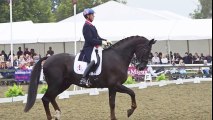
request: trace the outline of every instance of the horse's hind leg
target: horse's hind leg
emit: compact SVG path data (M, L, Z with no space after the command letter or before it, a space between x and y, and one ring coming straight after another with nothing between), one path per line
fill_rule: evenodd
M131 97L132 103L131 110L130 108L127 112L127 116L130 117L133 113L134 111L137 107L135 96L135 95L134 91L128 88L123 85L118 85L117 87L116 85L116 90L117 92L126 93L130 95Z
M48 94L45 94L42 98L42 100L46 114L48 120L51 120L52 118L49 107L50 99L48 98Z

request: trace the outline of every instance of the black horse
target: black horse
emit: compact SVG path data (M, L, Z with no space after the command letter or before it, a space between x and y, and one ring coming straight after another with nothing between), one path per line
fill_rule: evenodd
M133 36L120 41L108 48L103 51L103 58L102 73L98 76L96 80L91 80L92 84L91 88L108 88L109 92L109 99L110 109L111 115L110 113L111 120L116 120L115 111L115 102L116 92L125 93L130 95L132 103L131 108L127 112L128 118L132 115L137 106L136 103L135 95L134 91L122 85L127 79L127 75L128 67L134 54L135 54L139 62L137 69L141 70L145 69L148 62L150 51L151 53L152 45L156 42L154 39L150 41L144 37L137 36ZM60 119L60 115L61 113L59 108L55 100L57 96L68 88L73 84L83 87L87 86L80 86L79 82L82 76L75 73L73 69L75 56L73 55L62 53L64 54L59 54L49 57L50 58L45 57L39 60L34 67L32 72L29 86L28 93L27 103L24 111L27 112L32 108L35 102L36 98L40 75L41 69L41 64L43 60L46 60L43 66L43 70L45 77L45 79L48 85L48 89L44 95L42 99L43 104L45 109L48 120L53 119ZM52 117L50 112L49 105L50 101L56 112L56 116Z

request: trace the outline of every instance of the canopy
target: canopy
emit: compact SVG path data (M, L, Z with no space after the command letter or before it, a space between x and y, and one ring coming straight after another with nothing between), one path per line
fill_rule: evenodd
M189 18L181 16L171 12L166 11L162 11L150 10L139 8L134 8L114 1L110 1L93 8L95 12L95 21L132 21L143 20L141 21L148 20L184 20L189 19ZM76 17L76 21L85 21L85 18L83 17L83 13L79 13ZM74 22L74 18L73 16L61 21L59 22Z

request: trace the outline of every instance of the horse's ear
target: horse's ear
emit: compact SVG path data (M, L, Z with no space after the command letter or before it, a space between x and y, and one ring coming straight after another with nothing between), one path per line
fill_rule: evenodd
M158 41L153 39L149 42L149 45L152 45L156 43Z

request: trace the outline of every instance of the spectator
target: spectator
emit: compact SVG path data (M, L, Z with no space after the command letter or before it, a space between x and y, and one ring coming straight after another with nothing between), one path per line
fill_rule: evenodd
M24 54L26 57L26 54L31 55L31 54L28 50L28 48L25 48Z
M187 73L184 66L185 66L185 64L183 60L181 59L179 62L179 67L180 65L179 72L181 75L186 75Z
M162 55L161 51L158 55L160 62L161 65L162 63Z
M160 62L160 60L157 53L155 53L153 58L152 59L152 63L155 64L159 64Z
M163 55L161 60L162 64L168 64L169 60L168 62L168 59L166 55Z
M212 56L208 55L206 57L207 62L210 63L212 62Z
M23 55L23 50L22 52L21 47L17 48L19 49L17 53L18 58L18 60L20 56Z
M18 67L18 57L16 56L14 56L13 66L16 67Z
M11 61L11 50L8 55L8 60L6 61ZM14 52L13 51L13 56L15 56Z
M199 53L195 53L194 57L193 58L193 62L194 60L193 64L199 64L200 62L200 58L198 54Z
M32 59L36 54L34 49L33 49L30 50L31 55Z
M210 69L209 67L202 67L201 69L205 77L210 77L210 71L209 73ZM207 66L208 65L208 61L206 60L204 60L204 66Z
M183 58L183 62L186 64L192 64L192 62L190 56L188 52L186 52L184 57Z
M47 52L46 57L48 54L52 56L54 54L54 50L53 52L52 47L49 47L49 50Z
M203 61L207 59L206 58L203 54L204 53L201 53L200 60L201 61L205 62Z
M4 57L4 61L7 61L8 59L8 57L4 50L2 50L1 53L1 55L5 56Z

